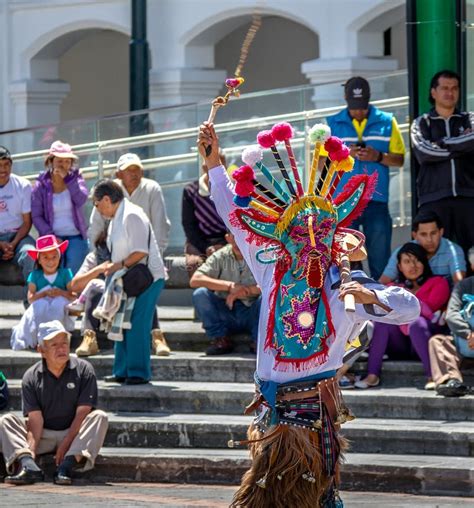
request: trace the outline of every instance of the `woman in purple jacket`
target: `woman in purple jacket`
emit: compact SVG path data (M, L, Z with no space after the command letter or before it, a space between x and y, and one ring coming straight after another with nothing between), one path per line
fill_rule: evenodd
M70 268L75 275L88 252L87 227L84 215L84 206L88 197L88 190L78 168L72 165L78 158L73 152L69 144L56 140L51 146L45 161L46 171L40 174L32 192L32 215L33 223L40 236L54 234L60 241L69 240L69 247L64 257L64 267Z

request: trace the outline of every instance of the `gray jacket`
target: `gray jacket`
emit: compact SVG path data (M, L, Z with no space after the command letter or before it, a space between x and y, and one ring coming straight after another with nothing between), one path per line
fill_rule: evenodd
M454 288L450 299L448 305L446 320L450 329L452 334L467 339L472 330L467 322L461 317L461 311L464 305L462 301L462 296L465 294L474 294L474 275L459 282Z

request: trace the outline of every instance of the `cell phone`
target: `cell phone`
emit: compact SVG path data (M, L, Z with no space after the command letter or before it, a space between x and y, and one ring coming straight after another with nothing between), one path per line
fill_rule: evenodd
M366 143L362 141L360 142L355 143L355 145L359 147L360 148L366 148Z

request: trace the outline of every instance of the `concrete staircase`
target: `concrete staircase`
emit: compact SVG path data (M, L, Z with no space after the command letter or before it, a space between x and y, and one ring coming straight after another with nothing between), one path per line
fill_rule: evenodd
M101 407L109 412L110 425L103 451L91 479L108 481L157 481L237 484L249 464L247 450L227 449L227 440L242 438L251 419L242 415L243 408L252 398L252 380L255 358L248 353L248 337L237 337L239 345L236 353L217 358L207 357L202 353L207 343L200 324L193 321L192 309L185 307L159 307L161 326L173 351L169 358L152 357L153 381L150 385L124 386L99 382ZM384 363L383 384L380 388L363 391L348 390L343 395L358 418L342 427L344 434L352 443L342 472L342 489L385 491L437 495L474 496L474 396L448 400L423 390L424 381L421 366L413 362L388 362ZM0 367L9 379L12 411L20 411L20 382L23 372L39 358L35 352L12 352L9 348L10 328L21 318L22 306L16 302L0 301ZM101 341L102 352L90 358L99 379L111 372L113 357L109 342L105 339ZM45 466L52 472L51 457L45 457ZM73 337L73 348L80 342L77 331ZM364 367L362 362L356 367L362 372Z

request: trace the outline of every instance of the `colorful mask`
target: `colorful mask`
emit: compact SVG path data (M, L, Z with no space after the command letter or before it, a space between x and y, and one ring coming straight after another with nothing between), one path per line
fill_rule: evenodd
M283 370L304 368L326 362L329 338L334 332L327 297L324 290L324 281L330 265L337 261L346 248L343 239L346 228L362 211L370 199L376 180L366 175L358 175L349 180L343 191L334 200L332 196L343 172L351 170L354 162L341 140L330 136L329 128L323 125L315 126L311 132L315 147L309 178L308 190L304 191L289 139L294 135L291 126L287 123L275 125L271 131L262 131L257 137L260 146L244 150L242 158L246 165L235 171L232 175L236 181L234 202L240 207L231 216L231 223L248 232L247 241L264 247L256 256L261 262L265 262L265 252L272 252L272 260L276 263L270 297L270 312L265 347L275 350L276 369ZM261 148L270 148L283 175L283 182L278 181L262 163L263 154ZM323 170L317 183L316 178L320 147L323 143L329 154L330 165ZM292 177L287 171L276 146L277 141L285 142L292 173ZM272 187L266 186L256 180L252 166L259 168Z

